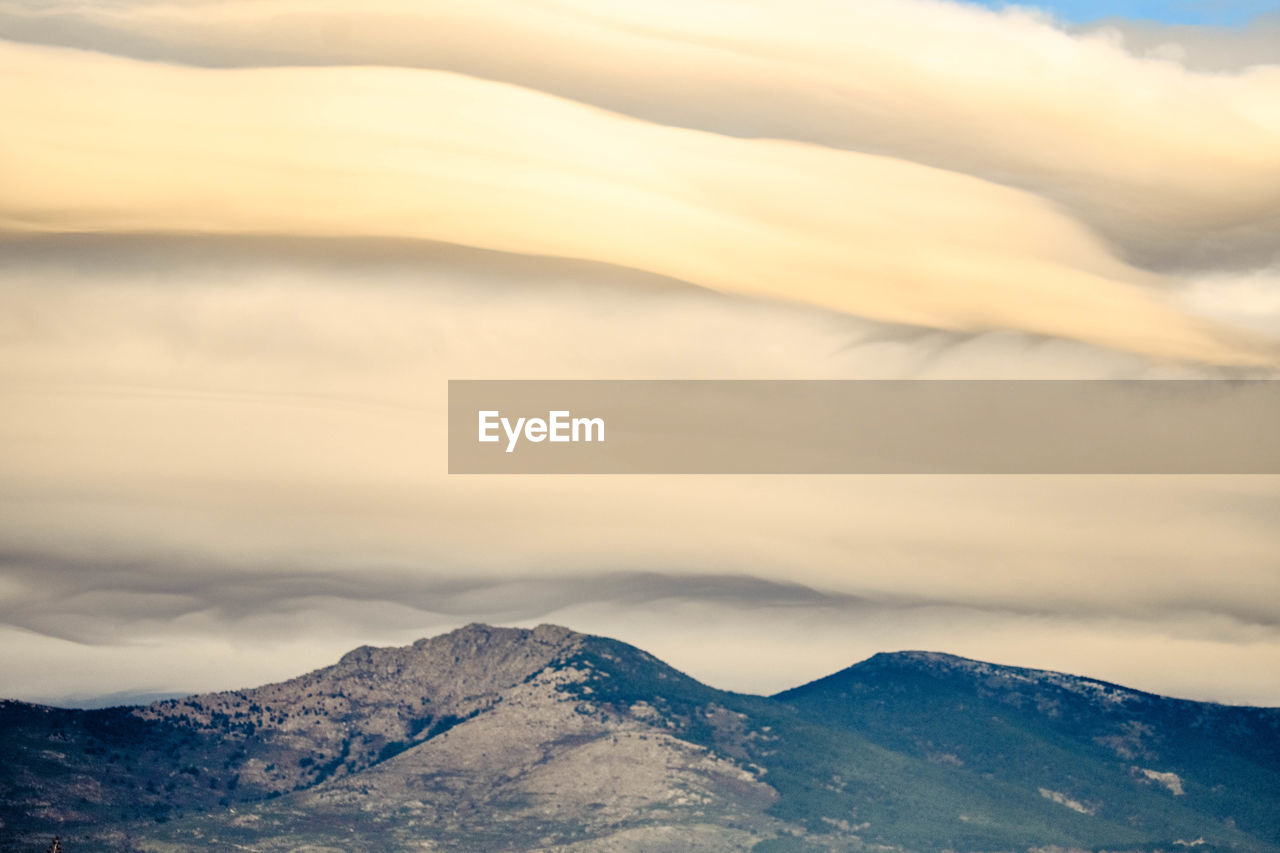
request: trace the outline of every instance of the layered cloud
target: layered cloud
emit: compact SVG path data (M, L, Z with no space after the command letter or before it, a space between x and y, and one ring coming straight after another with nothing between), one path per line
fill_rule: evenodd
M1117 261L1086 231L1035 196L958 174L896 159L788 142L741 139L644 123L514 87L443 72L360 68L215 71L162 66L61 50L0 45L0 68L25 82L0 94L0 107L23 131L0 142L5 190L0 226L16 231L155 231L418 238L509 252L586 259L668 276L719 291L794 300L884 321L965 329L1007 328L1098 344L1164 358L1232 364L1271 364L1277 352L1188 316L1152 290L1154 277Z
M1237 654L1264 659L1279 649L1275 478L458 478L445 475L445 380L451 377L1116 377L1214 375L1153 367L1132 355L1006 332L964 336L730 298L604 266L409 243L80 235L9 241L2 263L7 418L0 430L0 617L19 646L65 661L72 643L93 660L150 660L145 684L113 664L85 676L73 666L46 671L12 660L9 681L26 694L231 685L321 665L348 644L400 641L475 619L528 623L552 620L641 642L712 682L742 689L778 689L787 684L745 663L786 653L809 663L786 671L811 677L885 647L934 647L1018 663L1060 666L1156 689L1238 700L1274 701L1271 685L1220 676ZM1175 643L1202 669L1148 668L1157 642ZM1089 634L1088 653L1073 657L1056 643Z
M1087 378L1275 375L1280 329L1280 66L1205 60L1227 35L1179 32L1185 52L1144 43L1131 25L1074 35L1037 14L929 2L545 3L251 2L0 3L0 395L0 600L1 678L18 695L225 687L290 675L364 642L398 642L475 619L531 624L546 619L623 636L724 687L774 690L886 648L929 647L1018 664L1059 667L1189 696L1280 703L1280 683L1253 677L1280 658L1276 478L462 478L445 475L445 381L450 378Z
M185 63L238 67L273 65L385 65L451 71L553 94L653 122L739 136L790 139L902 158L1031 190L1072 210L1132 260L1165 268L1260 265L1280 252L1280 67L1275 56L1248 50L1253 40L1265 44L1275 22L1263 17L1244 35L1205 34L1199 39L1237 57L1270 62L1212 75L1181 65L1174 44L1196 44L1196 32L1148 45L1133 26L1134 53L1127 52L1117 24L1073 37L1042 16L1016 9L1000 13L942 2L704 2L693 6L571 0L537 4L497 0L460 4L424 4L393 0L357 4L219 1L191 3L0 5L0 33L29 41L77 46ZM421 99L397 113L402 118L429 115L448 106Z

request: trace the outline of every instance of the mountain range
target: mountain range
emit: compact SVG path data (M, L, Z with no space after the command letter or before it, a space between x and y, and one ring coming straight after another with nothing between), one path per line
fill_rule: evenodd
M1280 851L1280 709L1228 706L1163 697L1084 677L990 664L933 652L882 653L825 678L765 698L708 687L627 643L548 625L529 630L473 625L401 648L358 647L333 665L281 683L131 706L82 710L0 701L0 851L44 851L56 834L64 851L480 851L1030 851Z

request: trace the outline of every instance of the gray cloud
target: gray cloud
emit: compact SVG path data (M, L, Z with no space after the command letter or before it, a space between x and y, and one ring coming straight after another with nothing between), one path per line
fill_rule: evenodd
M866 597L750 575L616 571L560 575L550 572L485 579L439 572L369 567L338 574L301 567L241 567L169 559L156 563L30 553L0 554L0 634L31 631L19 644L58 659L60 640L81 644L81 657L120 658L160 657L161 665L144 677L109 670L93 679L33 679L20 690L29 698L83 697L85 684L117 689L122 682L141 690L206 689L285 677L328 662L347 637L399 642L474 620L523 624L556 621L629 639L722 687L769 692L842 667L878 650L935 646L1010 662L1054 664L1053 642L1090 634L1075 660L1087 671L1148 688L1235 701L1274 701L1276 685L1256 679L1247 684L1189 678L1185 665L1171 672L1113 654L1117 644L1134 652L1145 643L1162 642L1214 660L1272 654L1280 644L1280 623L1276 612L1225 612L1192 598L1144 608L1055 606L948 600L944 597ZM237 636L256 664L173 666L228 635ZM263 656L261 649L286 648L300 638L310 644L309 651ZM761 659L792 655L792 664L781 669L760 668ZM1091 656L1109 645L1113 658L1109 669ZM15 661L8 676L22 685L24 665ZM1022 637L1019 647L1002 646L1011 637Z
M492 577L458 575L443 567L399 568L362 567L343 571L320 571L308 566L244 566L199 563L188 558L115 560L51 553L0 553L0 619L6 624L55 638L90 644L117 644L139 631L181 635L183 616L207 615L210 630L240 630L236 627L250 622L261 636L271 636L273 622L281 633L292 629L290 615L308 610L347 612L352 604L379 606L359 611L381 622L388 606L418 612L397 614L405 629L446 619L503 623L538 621L571 607L607 606L642 609L660 602L707 604L732 611L764 609L825 612L851 617L944 608L997 616L1047 617L1081 621L1116 617L1140 621L1213 617L1242 631L1264 629L1280 638L1280 604L1227 595L1214 602L1197 594L1167 590L1146 601L1011 601L990 588L964 597L924 592L858 595L772 578L739 574L706 574L691 566L679 572L622 570L558 573L552 570Z
M419 622L427 617L502 622L537 620L568 606L601 603L638 608L662 600L702 601L732 608L847 608L853 611L870 604L857 596L816 590L804 585L744 575L677 574L637 571L558 575L551 571L494 578L459 576L441 568L412 570L369 567L343 572L323 572L305 567L257 567L251 571L228 565L139 560L123 562L52 554L0 553L0 584L11 590L0 603L0 616L7 625L81 643L119 643L144 624L162 633L182 633L170 623L192 614L206 614L227 628L246 621L278 619L286 631L291 612L313 608L342 611L349 603L391 605L419 611Z
M1244 26L1167 25L1148 20L1104 19L1079 27L1078 32L1119 38L1125 50L1139 57L1176 62L1192 70L1207 72L1233 72L1259 65L1280 65L1280 12L1260 14Z

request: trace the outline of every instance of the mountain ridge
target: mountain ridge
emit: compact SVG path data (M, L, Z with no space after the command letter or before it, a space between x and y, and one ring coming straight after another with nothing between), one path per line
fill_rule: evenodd
M342 850L457 849L664 849L662 838L686 839L690 849L955 850L1034 849L1110 850L1205 849L1280 852L1280 710L1167 698L1088 678L915 650L881 654L770 697L711 688L630 644L553 625L503 629L475 624L401 647L358 646L327 667L257 687L89 712L0 701L0 851L32 849L53 831L103 850L324 848L340 837Z

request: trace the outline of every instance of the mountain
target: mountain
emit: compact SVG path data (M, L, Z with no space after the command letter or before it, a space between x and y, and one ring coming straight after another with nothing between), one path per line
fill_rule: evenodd
M1085 678L1002 666L920 651L884 654L771 698L736 694L706 686L628 644L548 625L525 631L474 625L402 648L358 648L326 668L278 684L119 708L74 711L16 702L0 703L0 851L41 851L57 833L67 853L78 851L723 850L1229 850L1280 853L1280 711L1169 699Z
M1086 814L1156 833L1184 818L1193 824L1248 827L1273 843L1280 835L1280 712L1274 709L1232 707L1166 698L1100 681L1043 671L1000 666L934 653L881 654L844 671L776 696L808 717L855 730L887 748L922 759L957 766L984 777L1034 782L1044 796ZM1135 785L1161 795L1164 807L1130 798ZM1244 795L1249 791L1271 792L1261 799Z

